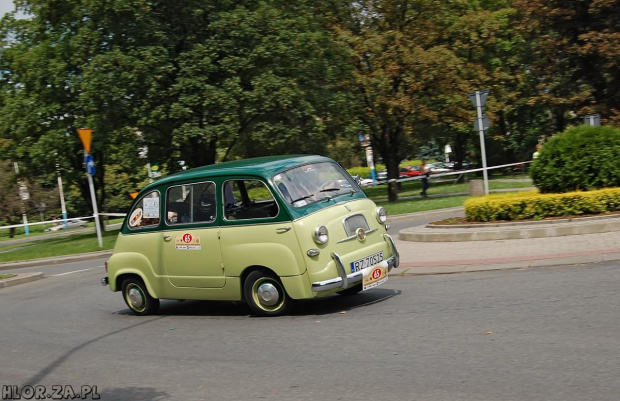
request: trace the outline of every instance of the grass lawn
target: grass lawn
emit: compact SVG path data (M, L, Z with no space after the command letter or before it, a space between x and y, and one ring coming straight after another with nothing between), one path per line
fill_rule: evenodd
M29 234L27 237L25 234L25 230L21 227L16 229L15 235L12 239L24 239L57 234L58 233L66 233L80 229L73 228L66 230L61 230L54 232L45 232L45 228L46 229L53 226L53 224L45 224L29 225ZM0 229L0 242L2 241L11 239L9 236L9 229ZM117 218L106 221L106 225L118 223L123 223L123 218ZM95 228L95 224L93 220L86 223L88 228Z
M14 276L16 275L12 274L0 274L0 280L13 277Z
M71 236L54 238L32 242L25 244L11 244L13 251L0 253L0 262L4 262L26 260L49 257L82 253L113 249L119 230L113 229L103 233L103 248L99 248L96 233L76 234ZM4 251L6 247L0 247L0 251Z

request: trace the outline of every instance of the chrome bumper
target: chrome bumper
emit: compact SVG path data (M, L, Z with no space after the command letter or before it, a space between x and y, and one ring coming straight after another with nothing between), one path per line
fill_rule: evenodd
M107 276L103 278L102 277L101 282L102 286L107 286L108 284L108 278Z
M312 290L316 292L326 291L339 288L346 289L356 284L361 283L363 279L363 275L362 271L347 274L341 259L338 254L332 252L331 256L337 267L339 277L327 280L312 283ZM399 263L399 255L393 240L389 234L382 234L383 238L389 245L392 252L392 256L386 260L388 267L388 273L393 268L398 267Z

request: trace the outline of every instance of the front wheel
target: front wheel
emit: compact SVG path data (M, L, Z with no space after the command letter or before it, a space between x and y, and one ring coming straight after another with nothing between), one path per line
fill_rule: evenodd
M144 283L140 279L134 278L130 278L123 281L121 288L124 301L132 312L137 315L144 316L154 314L158 311L160 303L158 299L152 297L149 293Z
M255 270L249 274L244 282L243 288L245 300L254 313L260 316L278 316L284 314L290 309L292 302L278 278L272 274L261 270Z

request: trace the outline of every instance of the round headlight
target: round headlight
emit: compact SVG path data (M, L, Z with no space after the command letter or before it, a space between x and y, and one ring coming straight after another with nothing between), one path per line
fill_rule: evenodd
M324 226L319 226L315 229L314 234L314 240L317 244L321 245L327 243L328 241L328 231L326 227Z
M387 214L386 210L382 207L378 207L376 211L376 216L379 223L382 224L386 223L387 219Z

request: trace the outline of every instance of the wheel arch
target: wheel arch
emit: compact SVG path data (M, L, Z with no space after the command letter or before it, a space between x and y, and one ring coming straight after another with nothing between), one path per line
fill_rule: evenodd
M245 268L242 273L240 277L241 291L242 299L246 300L245 299L245 295L243 292L243 286L249 274L255 271L261 271L272 274L274 276L279 280L287 294L289 292L278 274L272 269L262 265L253 265Z
M146 280L140 272L136 271L123 271L118 273L116 277L115 284L116 291L120 291L123 283L126 279L133 278L137 278L143 282L151 297L155 298L159 298L158 294L154 290L148 280Z

